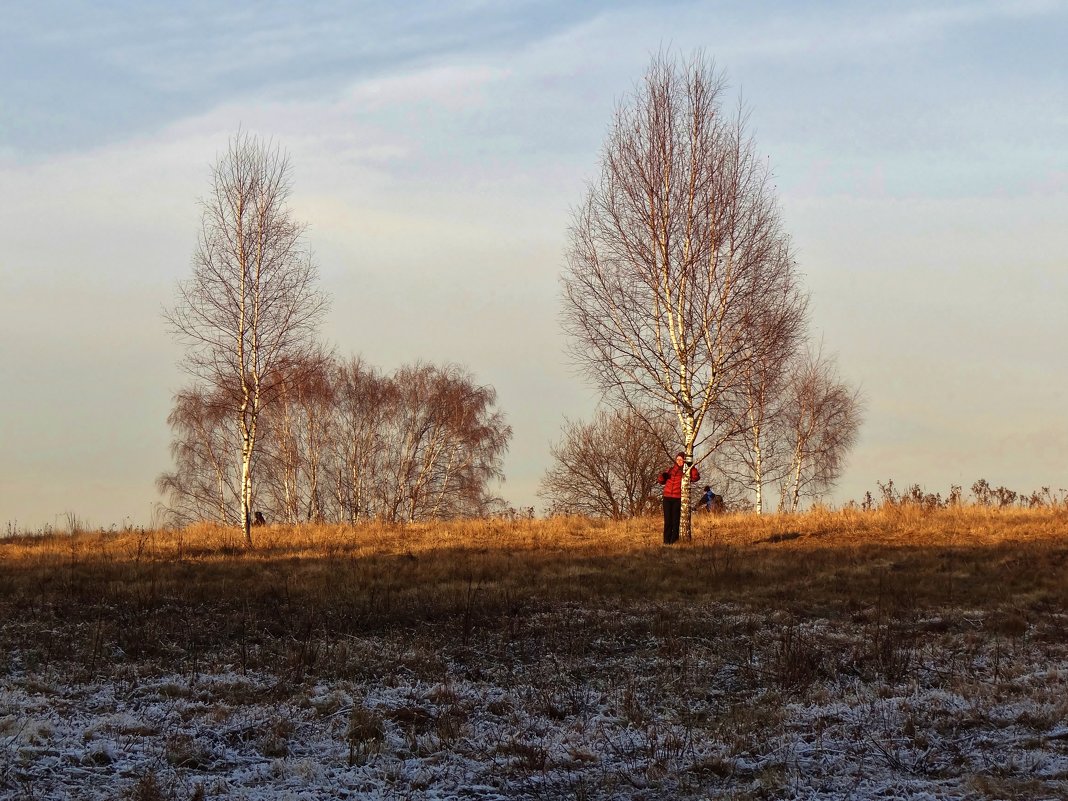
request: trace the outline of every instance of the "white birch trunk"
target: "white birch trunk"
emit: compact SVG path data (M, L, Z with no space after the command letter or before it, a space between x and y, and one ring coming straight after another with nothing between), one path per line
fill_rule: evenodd
M803 466L803 451L801 438L799 438L795 450L794 458L793 483L791 494L790 511L796 512L799 505L799 501L801 477Z
M762 454L761 443L761 432L759 426L754 426L754 491L755 495L754 504L754 510L757 515L761 515L763 502L762 496L763 476Z
M242 458L242 489L241 493L242 521L246 546L252 548L251 530L252 476L251 465L254 443L254 434L247 431L243 437Z
M692 416L685 416L683 422L685 443L684 448L685 459L683 467L680 496L681 506L680 537L685 536L686 540L692 541L692 510L690 500L690 474L693 461L693 450L696 437L696 427Z

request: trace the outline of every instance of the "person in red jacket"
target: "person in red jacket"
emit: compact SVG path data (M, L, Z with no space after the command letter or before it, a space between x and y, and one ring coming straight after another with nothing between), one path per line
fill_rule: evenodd
M686 459L685 454L681 452L676 455L674 464L668 470L661 473L657 482L664 486L663 493L664 528L663 535L665 544L672 544L678 542L681 512L681 486ZM700 475L696 468L691 466L689 477L691 483L699 481Z

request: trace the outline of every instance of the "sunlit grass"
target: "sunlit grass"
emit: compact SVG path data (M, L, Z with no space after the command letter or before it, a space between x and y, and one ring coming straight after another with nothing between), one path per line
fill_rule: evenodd
M656 517L615 523L574 517L543 520L468 520L400 526L266 526L254 531L255 549L245 550L239 530L204 523L180 530L93 532L12 537L0 540L0 569L6 577L0 597L7 601L123 603L135 598L142 605L180 599L231 606L277 592L302 599L305 608L330 612L332 605L375 604L381 592L390 595L390 611L404 621L452 611L459 595L475 593L486 610L519 600L542 604L581 601L707 599L757 605L782 602L793 608L873 602L884 595L907 592L911 603L919 605L1063 602L1068 584L1068 511L1060 507L996 509L972 506L927 510L913 506L887 506L875 511L817 509L801 515L695 516L693 540L663 547Z

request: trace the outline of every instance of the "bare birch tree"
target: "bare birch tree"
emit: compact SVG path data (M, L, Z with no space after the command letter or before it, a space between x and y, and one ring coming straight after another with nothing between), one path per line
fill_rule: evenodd
M770 301L779 301L781 308L756 321L752 341L758 345L741 369L735 392L736 423L737 433L724 442L722 458L718 462L721 472L733 482L746 487L750 491L751 507L758 515L764 510L764 487L781 481L790 466L789 433L786 429L785 408L788 401L792 367L798 356L798 341L792 337L764 336L759 327L767 322L779 327L782 316L802 314L807 305L799 289L792 292L788 290ZM790 258L785 251L780 258Z
M797 359L789 386L785 414L787 443L792 452L789 472L782 483L780 509L797 512L802 496L815 496L833 487L841 474L846 456L856 441L862 415L862 402L859 391L843 382L838 375L835 361L818 350L806 351Z
M333 443L333 478L334 494L340 511L339 519L354 523L375 511L377 476L383 459L386 422L394 407L392 385L373 367L358 358L353 358L336 366L334 375L336 407L336 436Z
M195 378L222 392L240 437L240 518L247 546L251 547L254 454L261 412L278 394L286 372L276 369L283 361L297 361L314 346L314 337L327 300L316 288L317 270L302 240L304 226L295 221L288 206L290 167L288 158L278 147L240 131L213 168L211 190L203 205L202 227L193 259L193 276L179 284L176 305L164 314L174 332L187 347L184 365Z
M176 469L159 476L156 483L159 490L168 499L165 508L170 521L179 526L199 520L213 520L225 525L235 524L238 520L235 501L239 499L238 475L232 455L238 442L234 427L226 424L230 414L230 404L218 391L208 394L197 387L179 392L175 397L175 403L167 421L175 435L170 446Z
M268 414L263 415L260 426L261 454L261 484L270 498L273 512L286 522L295 523L302 520L322 521L325 489L320 480L322 474L335 405L333 376L334 362L332 356L324 352L315 352L296 362L286 362L277 369L285 373L272 382L280 391Z
M504 477L501 466L511 435L511 429L500 412L494 410L496 392L491 386L478 386L471 375L455 365L436 366L419 363L396 370L391 379L393 410L387 422L387 460L381 469L381 476L389 490L384 508L385 517L392 521L412 521L425 517L442 518L481 513L490 500L486 492L489 481Z
M804 298L797 290L796 270L780 220L767 163L758 156L746 130L745 113L727 114L723 107L725 81L700 54L684 65L658 56L633 94L618 106L602 153L600 178L590 186L584 201L574 213L564 277L564 326L572 339L574 356L611 400L633 409L672 410L677 417L684 455L691 461L698 446L711 455L736 429L739 384L746 368L768 351L789 350L804 328ZM684 477L682 531L691 536L688 476Z

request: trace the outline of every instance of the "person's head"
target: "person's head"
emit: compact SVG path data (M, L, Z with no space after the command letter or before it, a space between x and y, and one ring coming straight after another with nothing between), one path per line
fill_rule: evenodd
M675 455L675 462L679 467L683 466L685 459L685 453L680 452Z
M710 486L706 486L704 489L705 493L709 493L712 491Z

